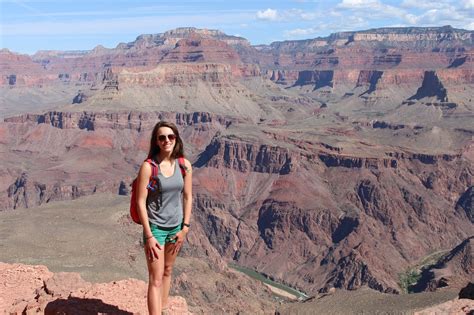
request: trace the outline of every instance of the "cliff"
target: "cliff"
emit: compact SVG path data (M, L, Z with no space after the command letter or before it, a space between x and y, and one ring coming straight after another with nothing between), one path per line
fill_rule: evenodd
M34 266L19 264L10 264L0 263L0 277L2 285L0 285L0 294L2 298L0 302L0 309L10 314L82 314L101 313L128 314L147 313L146 298L147 286L145 282L134 279L130 279L105 283L93 284L85 281L76 273L52 273L44 266ZM191 314L184 298L178 296L170 297L169 314Z
M189 154L202 150L216 133L228 127L235 120L223 116L202 112L189 113L157 112L124 112L48 112L44 114L27 114L9 118L2 125L2 145L14 148L11 152L17 152L20 156L8 155L5 158L9 171L1 175L1 187L5 189L6 194L0 197L0 206L1 210L23 207L32 207L54 201L75 199L81 196L102 192L117 193L123 186L122 182L130 183L148 149L148 136L158 120L169 120L175 122L178 126L186 128L185 135L189 142L187 147ZM32 152L38 155L37 159L31 161L24 167L19 167L14 161L25 153L27 157ZM62 160L64 165L58 168L54 165ZM88 174L86 179L83 174ZM85 159L89 162L84 164Z
M458 240L458 232L467 236L472 229L463 212L454 212L455 196L460 196L470 181L466 176L471 170L468 162L464 161L461 155L431 155L402 152L387 152L386 157L374 158L350 156L329 152L322 145L314 155L293 147L251 144L244 140L215 137L196 161L196 220L208 236L210 244L225 258L257 270L274 278L310 293L323 292L332 287L354 289L366 286L382 292L399 292L398 274L419 257L417 253L448 247ZM264 151L267 155L264 166L259 166ZM425 183L424 186L413 186L414 182ZM445 206L454 209L446 215ZM435 175L432 170L434 165L438 170ZM284 167L290 161L291 168Z
M472 261L473 253L473 235L463 241L451 250L435 263L424 268L421 272L420 279L412 286L412 290L416 292L427 291L425 290L433 291L445 287L462 289L467 283L474 281L473 271L474 269L474 262Z

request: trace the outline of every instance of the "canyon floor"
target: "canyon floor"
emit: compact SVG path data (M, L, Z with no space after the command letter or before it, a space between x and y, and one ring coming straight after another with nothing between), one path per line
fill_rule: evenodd
M84 280L95 283L112 281L130 278L137 278L146 281L146 267L140 243L140 226L131 223L127 217L128 198L111 194L97 194L70 201L63 201L47 204L34 208L0 212L0 261L8 263L21 263L31 265L46 265L52 272L78 272ZM195 289L205 294L206 286L222 282L231 274L239 282L253 292L254 296L261 299L261 305L250 306L252 311L259 313L274 313L277 309L281 314L304 313L346 314L353 313L376 314L408 314L452 299L457 296L457 291L441 290L437 292L405 295L384 294L365 288L355 291L340 291L324 296L315 297L304 303L299 303L274 299L264 285L255 284L253 280L229 269L215 270L196 258L186 257L178 257L174 278L182 280L173 284L178 287L183 284L183 278L190 282L190 287L179 292L188 302L190 311L197 313L205 313L212 311L207 307L197 304L202 303ZM232 309L219 309L223 313L246 309L256 300L246 298L245 288L240 291L231 288L223 290L231 294L225 298L235 300ZM210 304L221 301L224 296L207 296Z

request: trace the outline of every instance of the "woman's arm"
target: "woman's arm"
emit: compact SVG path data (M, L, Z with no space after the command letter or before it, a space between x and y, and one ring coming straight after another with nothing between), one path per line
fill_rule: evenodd
M189 226L190 223L192 207L192 168L191 163L187 160L185 158L186 174L184 178L183 202L183 223L188 224ZM188 229L188 227L184 225L183 226L183 230L184 228Z
M189 225L190 224L192 205L192 170L191 163L185 159L185 166L186 174L184 178L183 199L183 223L182 230L175 235L174 239L176 239L176 245L174 249L174 253L177 253L180 249L189 230L189 226L183 225L185 224Z
M145 161L142 165L139 172L138 177L138 190L137 199L138 213L141 223L143 227L143 231L146 241L145 247L147 248L147 253L150 259L158 258L158 252L156 248L161 249L161 247L157 241L154 238L150 228L146 206L146 201L148 193L147 187L152 173L152 169L151 164Z

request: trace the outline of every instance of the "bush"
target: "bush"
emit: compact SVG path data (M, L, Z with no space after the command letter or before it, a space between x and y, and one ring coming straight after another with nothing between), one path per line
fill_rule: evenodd
M406 272L399 275L399 283L400 287L404 293L412 293L410 287L416 284L421 277L421 273L419 270L415 269L411 269Z

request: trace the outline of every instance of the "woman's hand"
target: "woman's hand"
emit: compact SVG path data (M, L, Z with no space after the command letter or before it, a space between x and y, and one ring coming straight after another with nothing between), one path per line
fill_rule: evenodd
M175 254L179 251L183 244L189 229L188 227L184 226L182 230L175 235L172 239L176 241L174 249L173 254Z
M162 250L162 246L159 244L155 238L156 237L153 237L146 239L146 243L145 246L147 255L147 259L148 259L152 262L159 257L158 254L159 250Z

